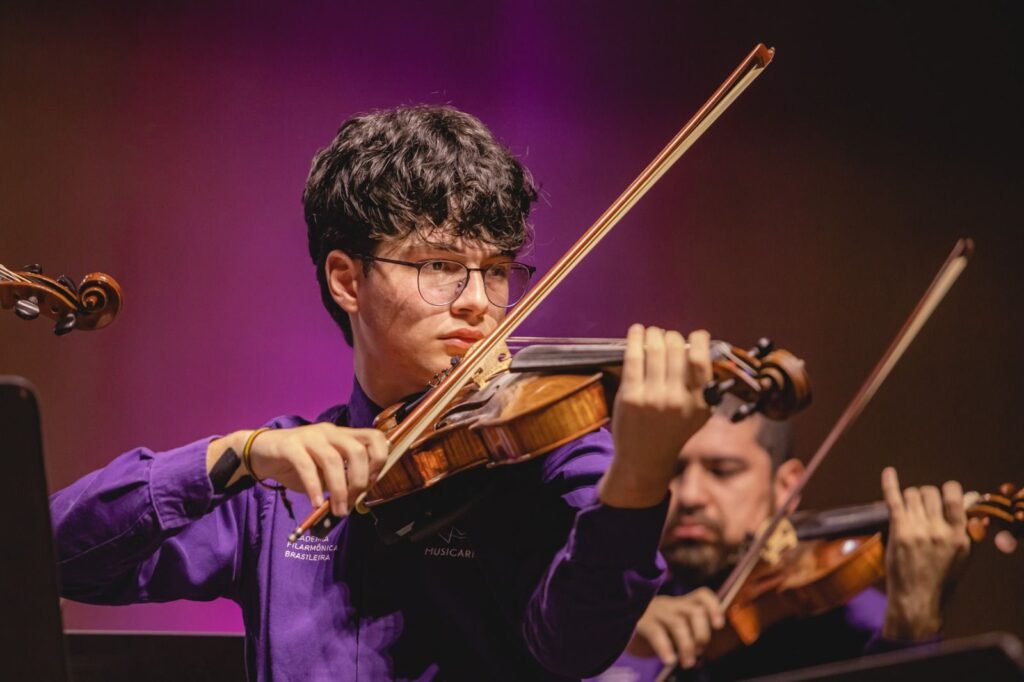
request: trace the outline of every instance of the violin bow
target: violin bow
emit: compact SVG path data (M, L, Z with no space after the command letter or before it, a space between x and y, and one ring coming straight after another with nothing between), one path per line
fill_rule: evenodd
M729 607L757 562L762 548L784 518L792 512L792 507L805 487L839 438L855 421L875 394L964 269L973 250L973 240L961 237L956 243L946 260L913 311L874 368L810 460L802 476L773 516L767 526L751 545L718 591L723 610Z
M405 453L440 416L462 388L483 374L488 364L504 345L505 340L539 305L668 170L700 137L769 64L774 56L774 50L759 43L674 137L612 204L510 312L492 333L472 346L466 354L389 435L390 446L389 455L377 479L382 480ZM325 501L288 538L292 542L314 526L323 522L324 528L329 522L329 502ZM356 509L363 513L369 511L365 503L368 491L357 498Z
M920 300L887 349L807 464L805 471L792 490L742 556L717 593L723 612L727 611L756 565L762 550L783 519L787 517L799 496L841 435L851 426L886 379L938 305L943 299L965 268L974 248L972 239L962 237L955 244L951 252ZM656 678L656 682L671 682L677 664L667 664Z

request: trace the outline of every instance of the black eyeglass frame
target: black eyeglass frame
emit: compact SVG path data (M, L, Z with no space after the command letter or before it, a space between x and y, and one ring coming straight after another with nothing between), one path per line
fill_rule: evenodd
M515 265L525 267L528 273L527 286L536 270L536 266L516 261L505 261L484 267L471 268L460 262L448 259L434 258L415 262L362 254L351 254L355 257L364 260L375 261L411 267L417 269L417 290L423 300L430 305L441 306L446 306L456 301L465 289L472 272L479 272L484 281L484 291L488 301L493 305L506 309L513 307L522 299L529 287L525 289L522 295L512 303L505 305L496 303L491 299L486 286L486 272L497 265ZM424 296L420 285L421 269L432 262L444 262L457 264L467 271L462 281L462 287L452 299L444 303L433 303Z

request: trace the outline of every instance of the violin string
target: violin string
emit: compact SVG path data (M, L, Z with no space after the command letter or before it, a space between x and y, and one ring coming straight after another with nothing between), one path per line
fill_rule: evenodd
M594 347L605 346L623 348L627 345L626 338L587 337L509 336L505 341L508 346L518 348L530 345L564 345ZM720 356L738 363L744 362L730 350L729 345L712 339L711 343L713 347L712 358ZM684 348L689 349L690 343L684 343Z
M3 279L9 279L13 281L19 281L28 283L30 280L9 269L6 265L0 264L0 275L3 275Z
M506 343L511 346L538 345L595 345L626 346L626 338L572 337L516 336L511 336L506 339Z

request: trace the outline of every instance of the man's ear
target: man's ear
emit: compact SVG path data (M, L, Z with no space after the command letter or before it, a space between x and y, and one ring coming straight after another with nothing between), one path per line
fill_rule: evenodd
M804 473L805 467L803 462L798 459L793 458L785 461L776 470L773 483L773 492L775 499L775 507L777 508L783 504L788 496ZM794 502L794 506L799 504L799 496Z
M333 299L346 313L352 314L358 311L358 290L362 275L362 262L341 250L333 250L328 254L324 265L327 285Z

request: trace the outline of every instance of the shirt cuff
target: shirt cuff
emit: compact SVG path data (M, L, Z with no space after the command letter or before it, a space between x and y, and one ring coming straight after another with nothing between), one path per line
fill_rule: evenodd
M577 514L568 552L570 560L611 568L631 568L659 574L664 570L664 563L658 550L668 507L668 495L662 502L652 507L644 508L620 508L598 503L582 508Z
M170 530L183 526L200 517L210 509L214 493L206 468L206 454L210 443L216 436L207 438L154 456L150 469L150 491L152 502L162 529Z

